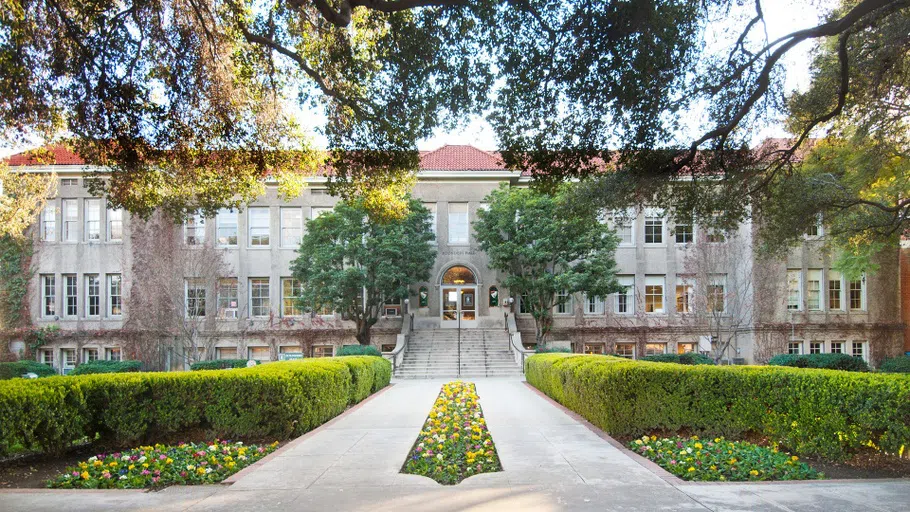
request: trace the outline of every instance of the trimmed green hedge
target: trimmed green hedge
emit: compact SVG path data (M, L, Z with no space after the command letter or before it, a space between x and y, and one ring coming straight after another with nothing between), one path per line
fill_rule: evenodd
M191 364L190 368L192 371L207 370L219 370L231 368L246 368L249 361L248 359L221 359L217 360L211 360L195 362Z
M649 363L605 356L545 354L532 356L526 360L526 379L530 384L611 434L622 436L641 436L658 430L676 432L684 430L698 435L719 436L735 439L749 432L762 435L800 455L817 455L837 460L862 447L871 446L889 453L910 449L910 380L903 376L773 367L743 366L687 366Z
M888 373L910 373L910 356L903 356L899 357L887 359L883 361L879 368L880 371Z
M556 347L543 346L545 347L536 348L534 353L572 353L571 349L567 347Z
M75 367L69 374L71 376L104 373L116 373L139 372L141 368L141 362L136 360L116 361L99 360L90 362L83 363Z
M51 367L45 364L36 361L28 360L22 360L13 362L4 362L0 363L0 380L5 380L18 378L27 373L34 373L40 377L47 377L57 375L57 372Z
M371 345L344 345L338 351L337 356L359 356L363 355L372 356L381 356L380 350Z
M192 429L205 429L209 435L224 438L258 438L283 439L306 432L344 411L346 407L387 385L391 377L391 364L383 358L363 357L325 358L273 363L229 371L111 374L55 377L33 381L20 379L0 382L0 453L15 444L56 453L63 451L75 440L100 435L101 441L117 447L145 443Z
M863 359L846 354L829 353L825 354L782 354L774 356L767 363L772 366L786 366L804 368L839 370L847 371L866 372L870 370L868 365Z
M641 360L643 361L669 363L674 363L688 365L715 365L714 360L704 355L693 352L687 352L689 353L677 354L660 354L642 357Z

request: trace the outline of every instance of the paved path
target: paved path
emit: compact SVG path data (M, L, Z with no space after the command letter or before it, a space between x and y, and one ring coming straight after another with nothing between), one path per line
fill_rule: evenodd
M546 511L569 510L739 510L798 511L907 510L910 481L743 484L684 484L667 482L517 380L476 379L481 404L505 471L475 476L456 486L441 486L426 478L398 473L419 431L443 381L403 381L329 425L295 443L252 471L247 471L231 486L172 487L156 493L117 491L0 492L0 510L211 510L386 510L542 510Z

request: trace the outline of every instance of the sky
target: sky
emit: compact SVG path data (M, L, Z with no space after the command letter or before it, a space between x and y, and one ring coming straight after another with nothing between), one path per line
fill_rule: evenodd
M762 5L765 16L768 39L772 40L794 31L816 25L819 20L819 13L827 12L832 4L832 0L804 0L795 3L787 0L763 0ZM496 139L491 126L482 117L474 117L468 121L467 125L453 130L440 130L431 137L418 142L418 148L422 150L432 150L447 144L472 145L485 150L496 150ZM786 73L786 87L788 91L805 89L809 82L808 73L812 43L804 43L787 53L783 63ZM322 114L317 112L307 112L297 118L314 133L314 141L318 147L326 147L326 139L315 131L324 118ZM753 139L755 144L768 137L782 137L788 135L779 123L771 123L754 134ZM4 157L28 148L15 147L13 148L0 148L0 157ZM699 112L692 112L693 121L699 116ZM744 1L750 10L752 1Z

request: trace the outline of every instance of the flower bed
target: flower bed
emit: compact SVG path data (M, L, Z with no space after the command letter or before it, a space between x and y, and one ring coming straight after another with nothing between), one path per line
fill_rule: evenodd
M66 473L48 482L48 487L71 489L77 488L102 489L158 488L173 485L189 485L217 483L270 453L278 446L278 442L262 446L216 441L212 443L183 443L176 446L144 446L128 451L98 455L67 469Z
M483 416L474 384L456 381L444 385L402 469L402 473L426 476L442 484L453 485L475 474L501 471L501 465Z
M696 435L690 438L674 437L660 439L655 436L644 436L630 443L630 448L637 453L653 461L669 472L685 480L698 481L754 481L777 480L802 480L823 478L823 474L819 473L804 463L797 457L768 448L741 441L730 441L723 438L702 441Z

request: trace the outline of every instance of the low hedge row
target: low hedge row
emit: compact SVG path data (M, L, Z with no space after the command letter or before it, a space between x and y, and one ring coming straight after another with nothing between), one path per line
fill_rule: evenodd
M714 360L707 356L693 352L687 352L689 353L677 354L660 354L642 357L641 360L645 361L654 362L673 363L689 365L715 365Z
M82 375L104 373L116 373L139 372L141 368L141 362L134 360L118 361L99 360L95 361L83 363L75 367L68 375Z
M381 352L377 347L370 345L343 345L338 351L337 356L358 356L362 355L375 356L381 356Z
M57 375L56 371L51 367L45 364L30 360L22 360L13 362L0 362L0 380L19 378L28 373L33 373L41 377L47 377Z
M63 451L75 440L99 435L102 442L117 447L153 442L161 437L203 428L211 436L230 439L245 438L283 439L304 433L342 412L345 408L387 385L391 377L391 363L379 357L344 357L273 363L229 371L105 374L0 382L0 453L15 444L56 453Z
M802 368L809 368L864 372L868 372L870 369L866 362L861 358L841 353L828 353L824 354L782 354L774 356L767 363L772 366L788 366Z
M195 362L190 365L190 369L193 371L204 370L218 370L232 368L246 368L249 362L249 359L220 359L216 360L211 360Z
M547 354L530 356L526 361L526 378L530 384L611 434L622 436L639 436L659 431L685 431L695 434L736 439L749 432L762 435L800 455L817 455L837 460L864 446L891 453L902 453L910 448L910 381L905 376L774 367L740 366L689 366L649 363L604 356Z
M910 356L902 356L894 358L890 358L883 361L879 368L880 371L888 373L910 373Z

